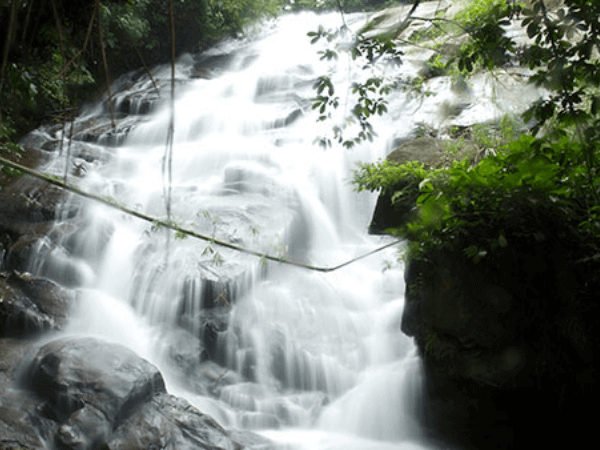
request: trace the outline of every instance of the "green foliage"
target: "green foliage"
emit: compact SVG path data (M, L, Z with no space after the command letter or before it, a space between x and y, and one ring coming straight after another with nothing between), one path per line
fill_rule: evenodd
M413 241L412 257L420 257L433 249L461 247L465 255L476 263L490 254L506 247L521 239L543 240L545 236L538 236L539 230L547 228L544 217L563 223L580 242L588 242L591 252L598 243L597 234L600 230L599 209L592 192L600 187L600 175L596 175L591 184L587 181L583 149L565 138L557 142L535 138L529 135L524 136L506 145L504 150L473 165L468 160L456 161L448 168L428 170L414 162L396 166L388 162L362 166L355 173L354 183L361 189L391 191L398 183L410 181L403 190L394 192L391 199L396 202L406 194L414 195L414 190L418 189L417 204L419 211L417 219L396 230Z
M462 11L455 18L469 35L470 39L468 43L462 46L458 62L458 69L470 72L479 65L490 70L503 65L507 59L507 53L515 51L516 46L513 40L505 34L505 27L510 24L509 17L511 13L505 0L480 0L482 1L471 3L478 8L468 8Z
M22 148L17 144L12 141L16 132L14 128L10 125L9 121L5 120L0 124L0 149L2 153L15 155L19 156L22 152Z
M377 135L369 119L374 115L381 115L387 113L387 103L386 96L393 90L401 86L404 90L421 95L429 95L422 87L423 79L419 77L407 81L400 77L384 75L391 65L401 65L403 53L395 39L406 27L401 26L393 32L382 35L367 36L374 23L369 23L353 37L352 45L339 48L329 48L319 51L322 60L338 60L340 52L347 52L353 60L365 61L363 68L373 74L364 82L355 82L352 87L354 105L350 109L351 114L340 124L332 125L333 139L329 137L320 137L315 140L325 147L337 142L345 147L350 148L363 141L370 141ZM434 31L435 35L457 30L470 36L469 41L461 47L457 58L440 53L433 56L427 64L433 76L448 74L456 77L460 76L460 72L471 72L476 67L492 68L504 64L508 52L514 51L515 45L504 33L504 26L508 24L508 18L512 11L505 0L473 0L451 20L440 17L432 20L433 26L428 29ZM339 97L333 97L334 88L328 77L322 76L313 86L319 95L313 99L313 109L320 109L319 121L331 119L332 115L328 112L338 107L340 103ZM316 31L309 32L308 36L313 44L325 39L329 44L341 36L348 36L349 31L345 25L336 30L326 30L321 27ZM355 132L349 136L344 133L351 125L358 125ZM329 80L327 85L330 95L323 95L324 79Z
M104 41L107 51L108 65L112 75L118 75L128 70L134 70L142 64L139 55L142 55L144 62L148 65L166 62L171 52L169 1L155 0L128 0L124 2L103 2L101 13ZM176 52L189 51L198 47L207 32L207 18L208 0L181 0L174 2L174 8L176 32Z
M333 126L333 140L347 148L351 148L362 141L372 141L376 134L369 120L370 116L387 114L387 95L398 87L400 80L395 77L388 77L384 75L384 67L401 64L402 51L389 39L377 37L366 37L363 31L353 36L354 44L346 48L325 49L318 52L322 60L338 60L340 51L347 53L351 59L363 62L363 70L369 70L372 76L363 81L356 81L352 83L351 88L354 104L350 109L350 115L344 118L342 123ZM319 110L319 122L332 118L331 109L337 109L340 103L339 97L334 95L335 89L331 80L328 76L320 76L313 85L318 95L312 99L312 107ZM307 34L313 44L323 39L330 43L342 35L348 36L350 31L345 25L336 30L326 30L322 27ZM323 147L328 147L332 145L332 139L328 137L319 137L315 140ZM345 133L352 125L357 125L356 130L348 137Z
M307 10L317 11L332 10L340 10L346 12L363 11L367 11L384 8L385 7L396 6L398 2L394 0L286 0L286 9L294 11Z
M474 27L475 23L481 25L488 21L487 16L491 14L496 14L496 12L491 12L497 9L502 11L509 10L509 6L507 0L472 0L465 3L465 7L458 12L456 14L453 19L459 24L466 27Z
M75 1L56 0L58 23L50 6L30 10L34 13L28 17L28 2L18 0L7 62L0 81L0 109L2 120L9 118L17 136L35 127L49 116L55 120L64 119L71 109L97 92L97 84L104 81L104 66L99 61L100 48L98 22L102 25L103 43L107 51L108 71L113 78L127 71L166 62L171 52L169 2L162 0L102 0L98 17L93 14L96 4L94 0L81 0ZM250 22L279 12L284 0L175 0L174 4L176 53L196 51L224 36L240 33ZM11 18L11 1L2 1L0 5L0 25L3 45ZM92 16L96 19L88 36Z
M408 197L416 199L417 217L393 231L411 239L410 251L413 258L425 258L432 249L446 248L460 251L475 264L528 242L543 241L550 235L564 239L568 246L581 252L578 257L583 261L594 259L600 252L600 105L600 61L593 53L600 51L600 4L592 0L564 0L564 7L550 14L541 0L533 0L531 10L525 10L523 24L533 42L523 50L522 63L535 72L532 81L550 92L525 112L523 119L534 124L531 134L522 134L522 123L506 118L497 126L481 125L472 127L468 140L478 148L494 149L481 160L466 159L453 162L449 167L428 169L414 162L398 166L386 162L359 166L353 180L358 189L380 190L396 202ZM468 33L471 40L462 48L458 63L461 70L472 71L477 66L492 69L504 64L506 54L514 51L516 45L503 29L510 14L504 1L473 2L470 8L455 18ZM449 151L459 152L467 140L462 136Z
M22 155L23 150L13 139L16 132L7 120L5 120L0 123L0 156L18 158ZM20 173L16 170L0 164L0 171L7 175L16 175Z
M446 154L454 160L458 157L467 158L474 162L477 158L477 155L484 155L488 153L494 153L511 142L518 139L527 130L525 125L519 117L514 117L509 115L505 115L496 123L486 123L474 124L473 126L464 128L456 127L450 127L448 133L452 139L447 140L444 144Z
M234 33L242 32L244 28L247 24L260 19L266 16L272 16L278 13L282 6L282 2L278 0L233 0L229 1L217 0L208 0L208 13L209 25L213 34Z
M61 25L62 37L56 25L56 20L50 7L34 12L29 21L25 20L28 11L27 2L17 2L17 6L6 64L1 82L0 105L2 112L2 120L8 120L16 137L38 125L40 121L63 114L72 106L76 106L84 91L94 82L84 60L78 59L71 61L80 51L86 32L94 2L89 0L75 5L71 2L56 2ZM0 5L0 22L3 26L2 39L8 38L4 31L8 28L11 12L10 1ZM67 60L72 62L66 67Z
M170 15L167 1L159 0L129 0L125 2L111 2L104 5L102 12L102 20L106 44L109 50L108 57L111 70L118 73L138 68L141 63L138 52L142 55L146 64L151 65L165 62L170 54L171 45L170 38ZM275 15L282 9L283 0L179 0L174 2L176 53L196 51L226 36L233 36L243 33L248 25L265 17Z
M152 49L158 46L158 35L150 33L151 29L150 20L151 0L130 0L126 2L102 4L101 9L102 24L105 44L108 49L112 50L120 46L129 47L136 47L143 43L146 48ZM162 21L169 21L167 17Z
M372 191L380 190L382 194L386 194L395 191L395 187L402 182L407 183L412 189L418 189L420 184L433 172L425 168L424 165L415 161L400 165L395 164L385 160L373 164L369 163L358 163L358 169L354 171L352 183L356 186L358 193L365 190Z
M63 73L64 61L59 50L55 49L51 54L51 58L37 69L31 68L29 70L35 73L35 81L37 86L35 91L40 93L45 99L46 106L55 110L59 110L69 105L71 89L93 83L95 81L85 66L81 65L73 65ZM75 54L74 49L69 54Z

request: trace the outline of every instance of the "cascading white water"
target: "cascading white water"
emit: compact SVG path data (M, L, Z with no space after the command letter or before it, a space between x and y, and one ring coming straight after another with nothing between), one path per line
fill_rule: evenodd
M179 239L144 222L99 205L87 204L82 208L81 229L64 242L70 253L43 252L44 257L32 263L32 270L81 287L80 307L66 332L91 334L124 344L161 367L171 391L185 397L226 426L257 429L287 448L354 449L421 448L413 411L418 407L419 364L409 339L399 332L403 289L401 266L384 271L384 261L397 258L396 250L389 250L328 274L267 262L191 238ZM312 144L315 137L328 131L331 123L318 123L309 103L315 78L331 69L331 63L321 61L305 34L321 25L334 28L341 24L338 14L285 16L249 42L224 44L211 53L232 52L228 67L212 79L191 79L193 57L183 57L177 67L171 209L173 220L183 226L246 247L321 266L337 264L376 247L383 239L367 236L366 229L374 203L374 195L353 193L348 181L355 161L371 161L384 156L391 126L381 122L377 141L348 151L341 148L322 149ZM156 217L165 217L163 161L170 111L165 105L138 121L122 144L113 148L91 143L91 149L106 156L104 163L90 164L80 186ZM196 385L194 378L213 369L233 378L209 393ZM345 92L346 75L359 76L343 57L335 75L340 94ZM119 97L152 90L152 84L144 76ZM153 75L166 86L170 72L158 68ZM64 160L57 159L50 169L62 174ZM207 340L207 329L213 333L211 345L194 341L200 336ZM361 16L347 17L350 26L358 26ZM202 352L219 365L200 362ZM99 113L94 109L83 121ZM237 378L224 369L236 371Z

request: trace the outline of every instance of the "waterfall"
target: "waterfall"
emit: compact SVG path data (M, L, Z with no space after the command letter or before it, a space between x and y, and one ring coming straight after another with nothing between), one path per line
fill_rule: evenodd
M227 427L247 428L265 434L285 448L320 449L398 449L423 448L414 415L419 402L419 363L410 340L400 332L404 285L397 246L330 273L321 273L268 261L190 237L184 238L105 206L73 199L64 209L79 207L79 229L64 233L58 249L41 241L37 258L31 261L31 271L79 289L79 306L64 333L92 335L127 346L162 369L169 391L184 397ZM315 137L330 131L331 122L319 122L311 107L312 85L317 76L331 72L342 96L347 90L348 76L357 77L361 70L342 57L335 64L321 59L305 34L323 24L326 28L341 26L340 15L304 14L283 16L246 41L225 42L201 55L184 55L177 64L171 208L174 222L211 237L292 260L323 266L336 265L389 241L385 238L369 236L366 231L375 200L374 194L354 192L348 181L355 163L384 157L391 138L410 130L410 120L377 124L378 139L350 150L334 146L325 151L312 143ZM95 143L75 130L74 163L85 168L85 176L75 181L82 189L107 197L152 216L166 218L163 163L169 119L169 69L161 66L152 70L161 96L145 74L132 74L117 82L116 107L119 112L117 130L99 133ZM106 102L87 109L74 126L107 119ZM65 159L58 156L44 171L63 174ZM355 29L365 20L361 14L345 19ZM402 110L403 94L397 92L394 112ZM211 76L197 77L199 67Z

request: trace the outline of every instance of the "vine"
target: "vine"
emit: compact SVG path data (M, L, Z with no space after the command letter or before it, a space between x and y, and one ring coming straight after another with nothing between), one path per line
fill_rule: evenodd
M237 245L182 227L172 221L165 220L150 216L120 204L115 200L84 191L70 184L64 182L60 177L44 174L32 169L16 163L0 156L0 163L20 172L32 176L85 198L98 202L129 215L151 223L153 227L162 227L176 232L179 238L187 236L209 242L219 246L243 253L252 255L262 259L324 273L335 271L383 250L403 242L402 238L378 247L370 251L336 265L328 267L312 265L257 251Z

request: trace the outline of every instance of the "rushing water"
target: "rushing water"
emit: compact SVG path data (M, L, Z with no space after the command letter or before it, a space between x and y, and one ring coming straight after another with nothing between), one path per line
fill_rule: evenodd
M64 237L62 249L40 242L40 257L32 263L31 271L79 288L79 306L66 332L93 335L124 344L161 368L171 392L181 395L228 427L258 430L287 448L324 449L374 449L423 448L414 415L419 403L419 363L410 340L399 332L404 286L396 247L327 274L265 261L192 238L179 239L150 224L99 204L87 203L82 207L79 230ZM227 53L227 63L215 68L210 79L190 78L197 57L185 56L178 62L170 207L175 223L245 247L321 266L336 265L387 242L365 233L376 197L353 192L348 180L356 161L373 161L385 155L391 139L408 134L416 119L397 120L409 108L401 92L390 107L395 123L378 123L379 139L349 151L335 147L324 150L313 144L315 137L329 131L332 122L318 123L309 103L315 78L333 69L341 96L347 91L345 78L361 74L343 57L335 64L321 60L305 35L320 23L334 28L342 24L339 16L302 15L284 17L247 42L224 43L207 54L216 59ZM97 143L73 144L73 163L85 168L85 177L76 181L83 189L109 197L152 216L166 218L165 198L169 189L163 166L170 116L167 100L170 68L155 68L154 79L162 87L160 99L146 75L121 83L116 105L128 104L134 114L118 120L121 128L131 128L125 138L104 137ZM107 113L99 104L77 120L88 124ZM156 99L158 106L151 114L135 114L136 101L141 111L147 99ZM46 170L63 174L65 158L58 158ZM355 28L363 18L353 15L346 20ZM387 261L395 263L385 271Z

